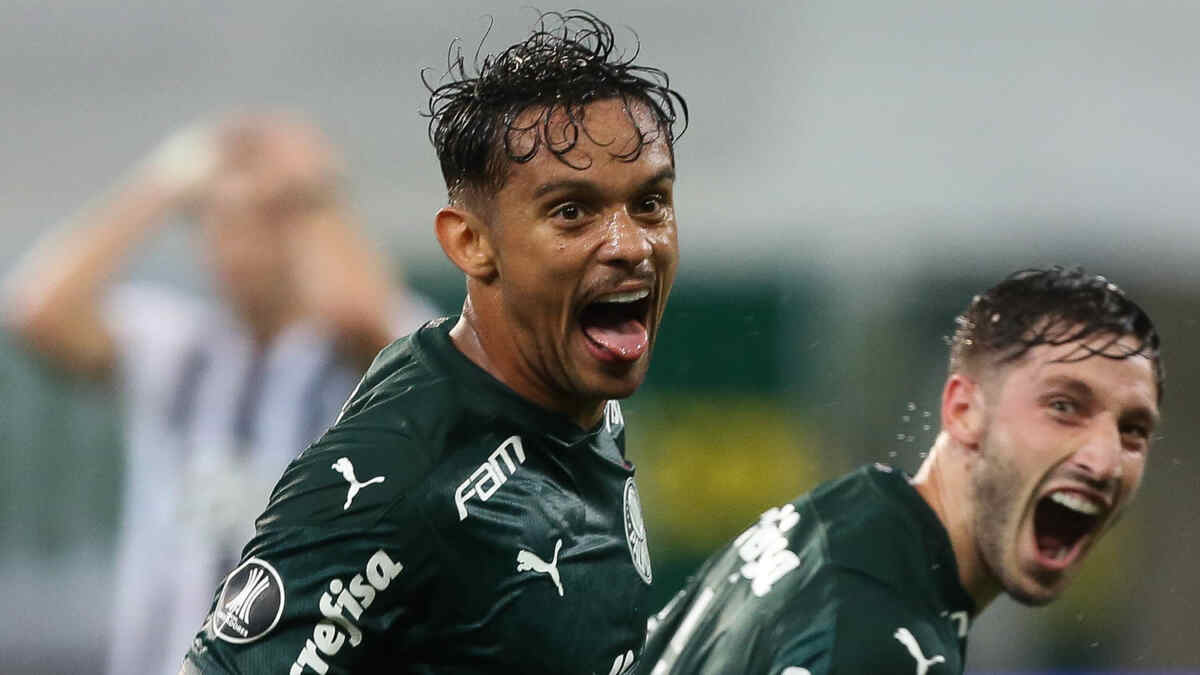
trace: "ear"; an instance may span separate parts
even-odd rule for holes
[[[942,395],[941,416],[943,430],[960,445],[973,450],[977,448],[982,438],[985,424],[984,397],[983,387],[972,378],[962,373],[953,373],[946,381]]]
[[[435,216],[435,230],[437,238],[446,256],[464,273],[470,278],[488,282],[496,276],[495,250],[491,238],[491,231],[483,221],[473,212],[459,206],[447,206],[440,209]]]

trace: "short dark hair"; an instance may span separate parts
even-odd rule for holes
[[[427,79],[428,69],[422,70],[421,77],[430,94],[426,115],[429,119],[429,135],[437,153],[450,198],[454,199],[465,186],[494,192],[504,185],[509,162],[524,163],[532,159],[543,145],[554,111],[565,113],[565,129],[547,149],[565,163],[581,133],[583,107],[591,102],[620,97],[628,110],[632,100],[645,105],[653,115],[669,149],[686,128],[688,113],[685,99],[671,87],[667,74],[660,69],[633,64],[641,45],[637,43],[631,54],[616,50],[613,28],[588,12],[576,10],[567,13],[549,12],[540,14],[530,37],[493,56],[475,57],[474,75],[469,74],[458,39],[451,43],[446,76],[450,81],[434,84]],[[636,161],[644,147],[658,139],[657,133],[647,134],[638,129],[638,145],[628,152],[613,155],[624,161]],[[511,146],[512,136],[542,127],[531,149],[519,152]],[[518,124],[518,117],[529,108],[540,106],[546,108],[533,122]]]
[[[1109,336],[1111,340],[1100,346],[1083,348],[1079,356],[1065,359],[1072,362],[1096,355],[1119,360],[1140,355],[1152,359],[1159,399],[1163,396],[1164,372],[1159,350],[1160,340],[1151,318],[1116,285],[1102,276],[1090,274],[1079,267],[1054,267],[1018,271],[983,293],[975,296],[956,320],[956,331],[950,339],[950,372],[961,372],[983,356],[991,356],[996,364],[1013,362],[1038,345],[1060,345],[1087,339],[1094,336]],[[1132,337],[1138,343],[1134,349],[1113,351],[1111,347],[1122,337]]]

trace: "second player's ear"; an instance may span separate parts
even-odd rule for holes
[[[452,205],[441,208],[435,216],[435,230],[437,238],[447,257],[468,277],[487,282],[494,278],[497,271],[493,244],[491,240],[491,231],[483,221],[472,211],[461,206]]]
[[[941,416],[943,430],[960,445],[972,450],[977,449],[982,438],[985,424],[984,397],[983,387],[977,381],[962,373],[952,373],[946,382],[942,393]]]

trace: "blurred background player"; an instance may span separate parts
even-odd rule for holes
[[[1140,487],[1163,388],[1158,333],[1145,312],[1108,280],[1076,270],[1050,269],[1019,272],[974,299],[957,321],[941,403],[941,431],[914,479],[879,463],[825,484],[793,502],[772,510],[709,561],[669,606],[651,620],[650,638],[638,672],[651,674],[744,673],[751,675],[890,675],[963,673],[969,622],[1002,592],[1027,605],[1044,605],[1060,595],[1100,537],[1120,518]]]
[[[30,346],[69,372],[110,380],[123,396],[127,450],[113,622],[128,637],[111,641],[110,673],[173,672],[211,601],[211,589],[236,560],[271,487],[286,463],[330,424],[361,373],[381,347],[434,315],[424,300],[389,282],[382,264],[353,226],[341,188],[338,160],[326,138],[308,122],[282,113],[242,114],[213,125],[193,127],[168,139],[122,183],[68,227],[40,243],[9,280],[6,318]],[[220,306],[157,284],[111,282],[139,245],[180,215],[197,221],[197,245],[223,296]]]

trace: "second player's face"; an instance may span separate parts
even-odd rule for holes
[[[987,425],[972,476],[976,547],[984,565],[1006,593],[1026,604],[1044,604],[1054,599],[1065,587],[1096,540],[1113,524],[1139,488],[1149,448],[1149,439],[1157,419],[1157,387],[1151,361],[1141,356],[1118,359],[1095,355],[1080,359],[1080,343],[1036,347],[1017,363],[1006,367],[985,390]],[[1105,349],[1112,356],[1136,346],[1127,338]],[[1100,349],[1110,338],[1091,339],[1087,346]]]
[[[553,397],[570,399],[567,409],[632,394],[644,379],[661,316],[675,276],[678,254],[677,232],[673,200],[674,167],[672,153],[646,107],[634,103],[629,110],[618,100],[601,100],[586,106],[575,146],[560,159],[546,149],[560,148],[566,135],[563,114],[553,115],[546,131],[511,135],[511,148],[518,153],[526,151],[539,133],[537,154],[527,163],[511,163],[509,177],[493,201],[488,221],[495,247],[498,291],[522,378]],[[638,147],[639,130],[650,141],[634,159],[617,157]]]
[[[256,183],[241,174],[224,177],[213,189],[203,220],[203,232],[210,264],[225,294],[242,315],[252,321],[258,316],[279,314],[283,304],[293,301],[290,291],[292,280],[287,235],[288,220],[280,216],[275,201],[266,197]]]

